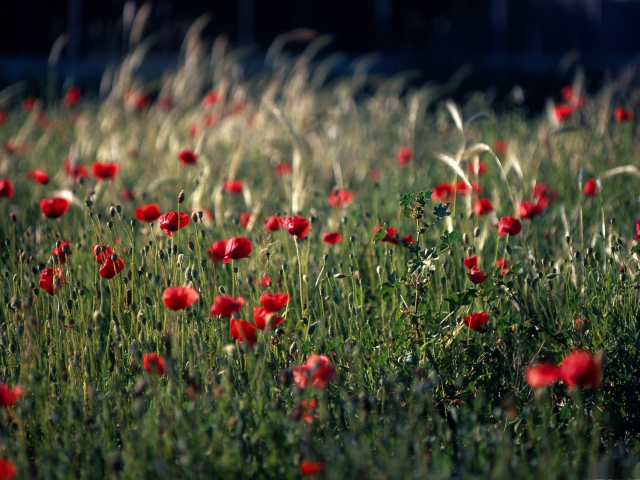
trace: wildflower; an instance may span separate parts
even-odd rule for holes
[[[40,200],[40,207],[43,213],[47,218],[54,219],[61,217],[65,213],[66,213],[69,207],[69,201],[63,198],[57,198],[45,199]]]
[[[414,240],[411,233],[410,233],[403,237],[402,238],[403,243],[408,244],[413,244],[414,242]]]
[[[316,398],[309,401],[305,400],[301,400],[300,407],[300,419],[305,422],[309,424],[313,423],[313,418],[319,418],[319,414],[315,412],[317,404]]]
[[[236,194],[241,193],[243,189],[243,182],[239,180],[225,180],[223,184],[223,188],[227,193]]]
[[[212,107],[218,100],[218,92],[214,90],[207,92],[202,102],[202,105],[206,108]]]
[[[370,171],[368,175],[371,180],[376,181],[380,179],[382,175],[381,176],[381,171],[377,169],[374,169]]]
[[[233,339],[237,340],[240,344],[247,345],[252,348],[257,344],[257,340],[255,326],[248,322],[231,318],[230,321],[230,334]]]
[[[575,94],[574,91],[573,87],[567,85],[560,90],[560,96],[563,100],[568,101],[572,100],[573,99]]]
[[[168,236],[172,236],[172,234],[180,229],[185,227],[190,222],[190,218],[188,214],[181,212],[168,212],[158,217],[160,227]]]
[[[326,387],[331,380],[335,377],[335,365],[330,365],[330,361],[328,355],[313,355],[309,357],[304,365],[293,367],[293,375],[294,381],[299,388],[304,389],[311,385],[315,388],[320,389]]]
[[[598,183],[595,179],[591,178],[585,183],[583,190],[584,194],[588,196],[595,196],[600,190]]]
[[[278,316],[274,311],[270,311],[266,308],[260,307],[253,307],[254,322],[256,327],[264,331],[268,329],[273,328],[283,323],[284,319]]]
[[[211,246],[206,249],[207,253],[211,260],[215,263],[222,261],[225,255],[226,246],[227,240],[221,240],[214,242]]]
[[[274,169],[276,174],[279,176],[289,175],[292,171],[292,167],[291,163],[287,162],[280,162]]]
[[[509,144],[507,140],[501,139],[497,139],[494,143],[494,151],[496,154],[503,155],[507,153],[509,148]]]
[[[391,227],[387,227],[385,232],[387,232],[385,236],[381,241],[381,242],[390,243],[396,246],[399,242],[396,240],[395,236],[399,232],[395,229]],[[374,230],[374,234],[386,227],[381,226],[377,226]]]
[[[208,114],[204,117],[203,124],[206,128],[210,128],[211,127],[217,122],[218,118],[217,116],[212,113],[211,113],[209,114]]]
[[[288,294],[282,292],[278,293],[274,293],[264,292],[260,298],[260,302],[265,309],[269,312],[277,312],[286,306],[289,300]]]
[[[328,197],[328,201],[331,207],[338,207],[345,206],[351,203],[353,197],[353,193],[343,189],[334,188],[331,192]]]
[[[478,163],[471,161],[468,166],[468,171],[473,174],[479,176],[483,175],[487,172],[488,168],[485,162],[481,161],[476,162]]]
[[[63,168],[66,175],[74,179],[85,178],[88,174],[88,170],[86,166],[79,162],[77,158],[65,157],[63,164]]]
[[[484,274],[485,273],[481,270],[476,269],[478,268],[473,267],[470,273],[466,273],[470,281],[475,285],[483,283],[487,281],[488,280],[488,276]]]
[[[260,281],[260,284],[264,287],[269,287],[271,283],[271,277],[270,277],[266,275],[265,276],[264,275]]]
[[[134,213],[137,220],[145,222],[151,222],[157,220],[161,215],[158,204],[145,204],[147,205],[142,205],[138,208],[135,209]]]
[[[399,150],[396,156],[396,160],[399,166],[403,167],[407,165],[410,161],[414,159],[414,153],[409,147],[403,146]]]
[[[507,216],[500,219],[498,223],[498,233],[501,238],[508,234],[512,236],[516,236],[520,233],[522,229],[522,225],[520,221],[513,217]]]
[[[200,130],[200,126],[197,124],[193,124],[189,127],[188,131],[188,135],[192,138],[196,137],[199,134]]]
[[[115,254],[115,252],[110,246],[102,245],[95,245],[93,248],[93,253],[97,263],[102,264],[106,261],[106,259]]]
[[[32,111],[34,107],[36,102],[36,98],[32,96],[28,96],[30,97],[25,98],[22,103],[22,107],[25,112],[30,112]]]
[[[158,98],[157,103],[158,107],[163,110],[169,110],[173,105],[173,100],[171,96],[169,95],[163,95]]]
[[[166,307],[171,310],[182,310],[199,300],[200,296],[196,290],[190,287],[178,286],[173,287],[169,287],[164,290],[162,296],[163,301]]]
[[[52,256],[58,256],[58,264],[66,264],[66,256],[71,255],[72,253],[71,248],[71,244],[62,240],[59,247],[54,248],[52,252]]]
[[[238,311],[243,307],[245,303],[245,299],[242,297],[234,298],[233,296],[217,295],[214,300],[214,304],[210,307],[210,316],[218,315],[224,317],[230,317],[234,313]]]
[[[587,330],[590,322],[589,319],[583,318],[577,318],[574,323],[576,332],[577,331],[581,330],[583,331]]]
[[[534,204],[531,202],[526,200],[521,202],[518,206],[518,213],[521,218],[528,219],[530,220],[538,216],[542,213],[541,208],[538,204]]]
[[[197,157],[196,153],[191,150],[187,149],[183,149],[178,153],[178,158],[182,167],[189,165],[195,165]]]
[[[484,198],[480,198],[475,202],[474,209],[474,213],[478,216],[486,215],[494,210],[492,204],[489,199]]]
[[[541,205],[541,208],[545,208],[556,200],[558,196],[557,192],[545,184],[543,183],[538,183],[533,187],[532,194],[533,198],[537,201],[538,205]]]
[[[464,265],[467,269],[471,269],[476,268],[478,263],[477,257],[478,256],[474,255],[463,259],[463,263]]]
[[[562,122],[568,118],[572,115],[573,111],[571,106],[566,104],[562,104],[554,107],[554,115],[557,121]]]
[[[597,389],[601,385],[602,374],[601,355],[594,356],[590,352],[583,350],[574,350],[568,354],[560,366],[560,377],[562,381],[570,387],[575,387]]]
[[[253,245],[249,240],[244,237],[232,237],[226,241],[224,254],[222,259],[223,263],[228,263],[232,260],[236,260],[244,258],[248,258],[252,251]]]
[[[15,386],[12,388],[7,385],[0,383],[0,406],[7,407],[15,405],[21,396],[23,391],[22,387],[19,386]]]
[[[275,216],[270,216],[265,223],[265,226],[266,230],[271,232],[280,230],[280,229],[282,225],[282,221],[281,217]]]
[[[27,179],[34,181],[42,185],[46,185],[49,181],[49,177],[45,171],[38,169],[31,169],[27,171]]]
[[[0,480],[9,480],[14,479],[17,475],[17,469],[15,465],[11,460],[4,458],[0,458]]]
[[[508,272],[511,265],[511,262],[507,259],[503,257],[499,257],[496,262],[496,267],[501,269],[501,274],[504,276]]]
[[[108,256],[100,268],[99,273],[101,277],[107,279],[111,279],[115,277],[119,273],[123,270],[124,266],[124,262],[122,258],[117,257],[114,261],[111,256]]]
[[[240,224],[246,229],[249,224],[250,221],[252,216],[251,213],[247,212],[242,212],[240,215],[239,220]]]
[[[302,239],[307,235],[310,229],[310,223],[305,219],[296,215],[296,216],[283,219],[282,224],[287,231],[288,231],[290,235],[295,236]]]
[[[13,185],[11,181],[5,178],[1,178],[3,179],[0,179],[0,198],[13,198],[14,192],[14,190]]]
[[[8,116],[7,112],[2,110],[0,110],[0,125],[2,125],[6,120]]]
[[[147,372],[159,375],[160,377],[166,373],[166,363],[164,358],[154,353],[145,353],[143,356],[143,367]]]
[[[342,238],[342,235],[338,232],[328,232],[323,234],[322,238],[325,243],[329,244],[333,244],[341,242]]]
[[[324,470],[324,464],[319,462],[311,461],[304,461],[300,463],[299,469],[301,474],[307,476],[314,476],[320,473]]]
[[[634,117],[634,113],[621,107],[616,107],[614,110],[614,118],[616,122],[620,123],[633,121]]]
[[[552,385],[560,379],[560,369],[554,364],[546,362],[542,362],[534,366],[528,367],[525,371],[525,379],[530,386],[534,388],[539,388]]]
[[[113,180],[120,167],[119,164],[115,163],[101,162],[97,161],[92,164],[92,173],[97,180],[99,181],[108,179]]]
[[[483,325],[488,324],[488,314],[484,313],[485,312],[479,313],[475,313],[475,312],[464,318],[464,322],[471,330],[475,331],[479,331]]]
[[[61,266],[54,270],[54,269],[50,267],[45,269],[44,269],[40,275],[39,282],[39,287],[46,291],[49,295],[53,295],[57,293],[60,287],[65,286],[66,280],[63,274]]]
[[[79,104],[82,98],[82,96],[79,87],[75,86],[71,86],[65,93],[63,100],[64,105],[69,108],[73,107]]]
[[[636,241],[640,239],[640,220],[638,221],[636,221],[634,227],[635,227],[636,235],[634,236],[634,240],[636,240]]]

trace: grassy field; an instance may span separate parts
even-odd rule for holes
[[[316,38],[299,58],[287,58],[276,48],[269,51],[263,75],[243,76],[239,54],[217,43],[211,56],[198,41],[195,26],[186,40],[183,64],[159,80],[146,81],[137,72],[147,45],[142,41],[118,68],[105,74],[99,97],[51,82],[39,99],[25,97],[16,86],[0,92],[0,230],[3,303],[0,330],[0,478],[266,478],[385,479],[436,478],[640,478],[640,362],[637,236],[640,135],[632,114],[637,108],[640,91],[612,82],[592,97],[584,95],[581,77],[560,92],[550,92],[548,112],[531,117],[514,96],[498,109],[480,92],[457,105],[449,100],[459,81],[413,88],[402,75],[387,79],[367,75],[366,61],[356,65],[353,76],[326,81],[334,60],[312,61],[326,39]]]

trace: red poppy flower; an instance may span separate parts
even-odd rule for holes
[[[484,272],[474,267],[467,275],[470,281],[475,285],[483,283],[487,281],[488,280],[488,276],[484,274]]]
[[[228,193],[234,194],[238,194],[242,192],[243,190],[243,182],[239,180],[225,180],[223,184],[224,191]]]
[[[511,262],[507,259],[503,257],[501,257],[497,259],[496,263],[496,267],[501,269],[501,274],[504,276],[508,272],[511,265]]]
[[[131,104],[132,104],[134,109],[139,112],[148,108],[151,102],[150,98],[147,94],[141,93],[136,93],[132,98]]]
[[[95,245],[92,250],[93,251],[94,257],[97,263],[102,264],[111,256],[115,254],[115,252],[110,246],[104,245]]]
[[[540,388],[552,385],[559,380],[560,374],[559,368],[554,364],[546,362],[542,362],[534,366],[529,367],[525,369],[525,379],[530,386],[534,388]]]
[[[328,196],[328,201],[331,207],[338,207],[345,206],[351,203],[353,195],[353,193],[343,189],[334,188]]]
[[[324,470],[324,464],[319,462],[311,461],[304,461],[300,463],[299,469],[301,474],[307,476],[314,476],[320,473]]]
[[[414,242],[414,240],[411,233],[410,233],[403,237],[402,238],[403,243],[408,244],[413,244]]]
[[[554,114],[557,121],[561,122],[572,116],[573,111],[570,105],[564,104],[562,104],[557,106],[554,109]]]
[[[598,193],[600,189],[598,184],[596,180],[592,178],[585,183],[583,190],[584,194],[588,196],[594,196]]]
[[[0,458],[0,480],[10,480],[14,479],[17,475],[17,469],[15,465],[11,460],[4,458]]]
[[[138,208],[136,208],[134,212],[136,219],[142,222],[151,222],[157,220],[161,215],[158,204],[146,204],[148,205],[143,205]]]
[[[1,178],[3,179],[0,179],[0,198],[13,198],[14,193],[14,189],[11,181],[5,178]]]
[[[246,229],[249,224],[250,221],[252,216],[250,212],[242,212],[240,215],[239,220],[240,224]]]
[[[560,96],[563,100],[568,101],[572,100],[575,94],[572,86],[564,86],[560,91]]]
[[[577,331],[581,330],[585,332],[588,328],[590,321],[589,319],[583,318],[577,318],[574,323],[576,332]]]
[[[474,213],[478,216],[486,215],[494,210],[492,204],[488,199],[484,198],[480,198],[475,202],[474,207]]]
[[[210,316],[218,315],[224,317],[230,317],[234,313],[238,311],[243,307],[245,303],[245,299],[242,297],[234,298],[233,296],[217,295],[214,300],[214,304],[210,307]]]
[[[560,366],[560,377],[562,381],[570,387],[575,387],[597,389],[601,385],[602,376],[601,355],[593,356],[590,352],[582,350],[574,350],[568,354]]]
[[[82,98],[80,90],[77,86],[71,86],[65,93],[63,100],[64,105],[70,108],[75,106],[79,104]]]
[[[331,380],[335,377],[335,365],[330,365],[330,358],[326,355],[313,355],[309,357],[304,365],[293,367],[293,377],[294,381],[299,388],[304,389],[310,385],[319,389],[326,387]]]
[[[154,353],[145,353],[143,356],[143,367],[147,372],[161,376],[166,373],[166,363],[164,358]]]
[[[270,216],[265,223],[265,227],[267,231],[271,231],[271,232],[280,230],[282,224],[282,220],[281,217],[275,216]]]
[[[296,216],[283,219],[282,223],[284,227],[289,233],[290,235],[295,236],[302,239],[309,233],[310,227],[310,223],[305,219],[296,215]]]
[[[253,307],[254,322],[256,327],[264,331],[275,327],[283,323],[284,319],[278,316],[277,316],[276,312],[267,310],[266,308],[260,307]]]
[[[199,134],[200,130],[200,126],[197,124],[193,124],[189,127],[188,131],[188,135],[192,138],[196,137]]]
[[[243,320],[239,320],[232,318],[230,320],[230,334],[233,339],[237,340],[240,344],[247,345],[252,349],[257,344],[256,327],[252,324]]]
[[[409,161],[414,160],[414,153],[409,147],[403,146],[399,150],[396,156],[396,160],[399,166],[403,167],[407,165]]]
[[[521,202],[518,206],[518,212],[520,217],[526,219],[530,220],[538,216],[542,213],[542,209],[539,204],[534,204],[531,202],[526,200]]]
[[[535,200],[537,200],[538,204],[541,205],[541,208],[545,208],[556,200],[559,194],[544,183],[536,183],[532,191],[532,195]],[[546,199],[546,203],[544,202]]]
[[[481,161],[477,163],[473,161],[468,164],[468,171],[473,174],[478,176],[483,175],[487,172],[488,168],[485,162]]]
[[[391,227],[387,227],[386,230],[387,234],[385,236],[381,241],[382,242],[390,243],[394,245],[395,245],[399,244],[395,237],[398,233],[397,230]],[[383,226],[377,226],[374,230],[374,234],[384,228]]]
[[[214,242],[211,246],[206,249],[207,253],[211,260],[215,263],[222,261],[225,255],[226,246],[227,240],[221,240]]]
[[[204,117],[203,124],[206,128],[210,128],[211,127],[217,122],[218,118],[217,116],[212,113],[211,113],[209,114],[208,114]]]
[[[632,112],[621,107],[616,107],[614,110],[614,118],[616,122],[620,123],[633,121],[634,117],[634,115]]]
[[[0,110],[0,125],[1,125],[5,122],[8,117],[8,115],[6,111],[4,111]]]
[[[57,293],[58,288],[65,285],[66,281],[61,267],[59,267],[55,270],[51,267],[44,269],[40,275],[39,282],[39,287],[46,291],[49,295],[53,295]],[[56,277],[59,282],[59,287],[57,281],[56,282]]]
[[[477,257],[478,256],[474,255],[463,259],[463,263],[466,268],[469,269],[473,269],[477,267],[478,263]]]
[[[501,139],[497,139],[494,144],[494,151],[496,154],[503,155],[507,153],[509,148],[509,144],[507,140]]]
[[[634,226],[635,228],[636,234],[634,238],[636,241],[640,239],[640,221],[636,221]]]
[[[329,244],[333,244],[341,242],[342,238],[342,235],[338,232],[328,232],[323,234],[322,238],[325,243]]]
[[[319,418],[319,414],[315,412],[317,404],[316,398],[309,401],[305,400],[301,400],[300,405],[300,420],[304,421],[309,424],[313,423],[313,418]]]
[[[172,236],[172,234],[185,226],[190,223],[190,218],[188,214],[181,212],[168,212],[158,217],[160,227],[168,236]]]
[[[292,171],[292,167],[291,163],[287,162],[281,162],[274,168],[275,172],[278,176],[282,176],[290,174]]]
[[[92,173],[98,181],[112,179],[114,178],[120,167],[118,163],[101,162],[97,161],[92,164]]]
[[[36,98],[34,97],[30,96],[26,98],[25,98],[22,103],[22,107],[25,112],[31,112],[34,107],[36,102]]]
[[[265,276],[264,275],[260,281],[260,284],[264,287],[269,287],[271,283],[271,277],[270,277],[266,275]]]
[[[179,152],[178,156],[181,166],[183,167],[187,165],[192,165],[196,163],[197,155],[192,150],[186,149],[184,149]]]
[[[446,203],[450,203],[453,194],[455,189],[451,184],[445,183],[440,183],[435,185],[432,194],[432,200],[441,200]]]
[[[463,196],[469,194],[469,188],[464,180],[459,180],[456,185],[454,189],[455,193]],[[471,181],[471,187],[476,194],[478,195],[482,193],[482,188],[476,181]]]
[[[163,301],[166,307],[171,310],[182,310],[199,300],[200,296],[195,289],[189,287],[179,286],[169,287],[164,290],[162,295]]]
[[[236,260],[244,258],[248,258],[252,251],[253,245],[249,240],[244,237],[232,237],[226,241],[224,255],[222,259],[223,263],[228,263],[232,260]]]
[[[202,102],[202,105],[207,108],[212,107],[218,100],[218,92],[214,90],[207,92]]]
[[[173,100],[171,96],[167,95],[163,95],[158,98],[157,103],[159,108],[163,110],[169,110],[173,105]]]
[[[522,224],[518,219],[513,217],[507,216],[500,219],[498,223],[498,233],[501,238],[508,234],[512,236],[516,236],[521,232],[522,228]]]
[[[60,217],[68,211],[69,205],[69,201],[63,198],[59,198],[55,198],[47,199],[42,199],[40,202],[40,207],[44,215],[48,218],[55,219]]]
[[[370,171],[368,175],[371,180],[376,181],[380,179],[381,178],[381,174],[380,170],[376,169],[374,169]]]
[[[488,314],[484,313],[485,312],[479,313],[475,313],[475,312],[464,318],[464,322],[471,330],[478,331],[482,328],[482,326],[488,323]]]
[[[58,264],[66,264],[66,256],[72,254],[71,248],[71,244],[62,240],[59,247],[54,248],[52,252],[52,256],[58,256]],[[68,253],[64,253],[66,249]]]
[[[45,171],[38,169],[31,169],[27,171],[27,179],[34,181],[42,185],[46,185],[49,181],[49,177]]]
[[[286,306],[289,300],[288,294],[282,292],[278,293],[274,293],[264,292],[260,298],[260,302],[265,309],[269,312],[277,312]]]
[[[22,387],[18,386],[15,386],[12,388],[7,385],[0,383],[0,406],[5,407],[13,406],[18,400],[21,396],[23,391]]]
[[[106,259],[100,268],[99,273],[101,277],[107,279],[111,279],[115,277],[119,272],[123,270],[124,266],[124,260],[118,256],[114,262],[110,256],[106,258]]]
[[[87,167],[78,161],[77,158],[65,157],[63,164],[63,168],[66,175],[70,177],[76,179],[83,178],[87,177],[88,173]]]

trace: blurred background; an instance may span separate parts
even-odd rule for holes
[[[196,19],[207,12],[211,15],[203,36],[211,45],[217,36],[225,34],[233,47],[245,47],[247,71],[261,68],[266,50],[278,34],[302,27],[333,35],[333,41],[320,56],[342,51],[345,58],[335,73],[347,73],[354,58],[375,51],[378,55],[372,71],[388,74],[415,69],[420,80],[444,81],[462,65],[471,65],[473,74],[465,80],[464,87],[470,89],[496,88],[500,92],[519,84],[533,97],[546,95],[572,80],[574,65],[581,64],[592,83],[586,85],[594,90],[608,74],[614,75],[625,69],[634,73],[640,42],[636,29],[640,22],[640,0],[244,0],[159,0],[154,2],[143,36],[155,34],[155,44],[143,67],[149,76],[159,76],[163,70],[176,65],[185,33]],[[105,68],[121,59],[128,48],[127,41],[134,17],[143,2],[120,0],[63,0],[21,1],[5,0],[0,8],[0,87],[26,79],[35,89],[46,82],[47,58],[54,42],[65,31],[69,42],[62,53],[58,67],[60,74],[88,89],[96,89]],[[286,48],[296,54],[294,45]]]

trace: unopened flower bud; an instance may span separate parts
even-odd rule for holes
[[[185,199],[185,191],[183,190],[179,193],[178,198],[178,203],[181,204]]]
[[[197,223],[198,221],[198,214],[195,212],[194,211],[191,215],[191,218],[194,223]]]
[[[480,227],[476,227],[473,232],[474,238],[478,238],[479,237],[481,232]]]

